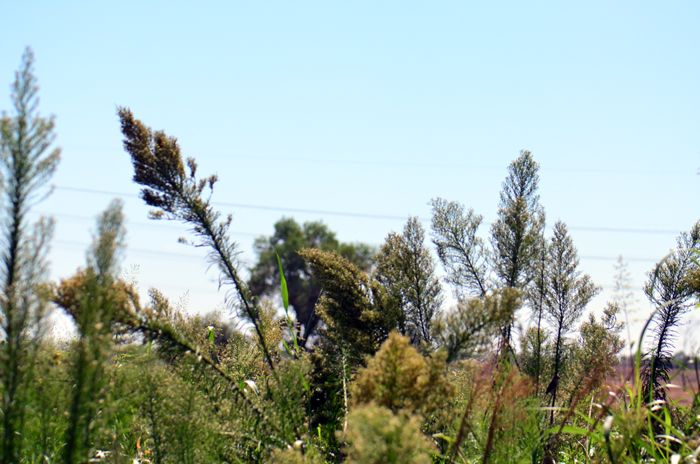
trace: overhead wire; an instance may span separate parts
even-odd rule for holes
[[[135,248],[129,247],[127,245],[126,252],[129,253],[134,253],[138,255],[146,255],[157,256],[172,259],[184,259],[203,262],[205,260],[205,256],[176,252]],[[53,240],[52,244],[60,245],[63,247],[68,247],[75,249],[85,250],[89,245],[90,243],[65,240]],[[595,257],[589,257],[581,256],[580,259],[592,259],[612,261],[617,258]],[[612,289],[617,288],[613,285],[609,284],[605,284],[600,286],[607,289]],[[643,287],[629,287],[630,290],[643,291]],[[652,260],[633,259],[629,261],[654,261]]]
[[[294,208],[278,206],[260,205],[213,201],[212,205],[240,208],[276,211],[310,214],[328,215],[374,219],[379,219],[398,220],[405,221],[407,216],[386,215],[336,211]],[[672,234],[677,235],[679,231],[661,229],[600,227],[580,226],[567,226],[571,230],[576,230],[596,232],[630,233],[653,234]],[[126,197],[138,198],[138,195],[131,193],[109,191],[103,190],[61,186],[54,186],[55,190],[70,191],[80,193],[112,195]],[[423,222],[428,222],[429,220],[425,218],[418,218]]]
[[[129,222],[128,226],[137,226],[146,228],[155,227],[164,227],[172,229],[182,229],[182,227],[177,225],[153,221],[153,223],[133,222]],[[61,213],[52,213],[41,211],[35,211],[36,214],[51,215],[58,217],[63,217],[69,219],[89,221],[95,219],[89,216],[74,215]],[[598,256],[580,255],[579,259],[590,260],[615,261],[619,259],[619,257]],[[257,237],[265,236],[261,232],[259,234],[248,232],[231,231],[230,234],[234,236]],[[625,261],[632,262],[656,262],[657,260],[653,258],[634,257],[625,258]],[[139,250],[141,252],[149,252],[156,253],[151,250]],[[88,246],[88,244],[79,244],[83,246]],[[77,245],[79,243],[75,242],[73,243]],[[133,248],[132,251],[138,251]],[[167,254],[165,251],[163,254]]]
[[[209,152],[205,153],[191,153],[191,156],[200,160],[213,159],[240,160],[264,162],[264,163],[277,162],[309,163],[314,165],[325,164],[337,164],[375,166],[450,169],[480,170],[499,171],[505,172],[507,168],[503,165],[470,164],[449,162],[440,162],[402,161],[374,159],[362,159],[357,157],[349,158],[334,158],[330,157],[314,158],[295,156],[267,156],[238,154],[216,153]],[[630,169],[629,165],[619,169],[609,168],[574,167],[570,168],[560,167],[541,166],[541,172],[574,173],[588,173],[652,175],[678,175],[679,171],[674,169],[658,170]],[[67,147],[62,147],[66,150],[88,150],[92,152],[96,151],[113,153],[122,152],[122,148],[102,146],[84,146],[74,145]]]
[[[186,229],[186,227],[169,221],[159,220],[161,221],[155,221],[148,223],[145,222],[131,221],[126,222],[128,227],[134,226],[147,228],[156,227],[168,228],[173,230],[177,229],[181,230]],[[46,211],[33,211],[34,214],[49,216],[54,216],[60,218],[85,221],[94,221],[96,217],[61,213],[54,213]],[[256,233],[236,231],[229,231],[229,235],[241,236],[257,237],[261,235]]]
[[[224,207],[292,213],[322,215],[380,220],[405,221],[408,216],[361,213],[355,212],[294,208],[283,206],[278,206],[212,201],[213,205]],[[324,160],[281,157],[269,158],[263,160],[305,162],[316,163],[321,162],[337,164],[368,164],[388,166],[454,168],[490,170],[503,170],[503,167],[489,166],[481,166],[447,163],[425,163],[369,161],[322,159]],[[645,234],[678,235],[679,230],[645,228],[598,227],[592,226],[568,226],[569,230],[576,231],[602,233]],[[54,186],[56,190],[78,193],[108,195],[129,198],[140,198],[137,194],[131,193],[63,186]],[[180,258],[202,260],[200,256],[182,253],[156,250],[149,250],[134,248],[128,248],[128,252],[133,253],[174,258]],[[162,222],[143,223],[130,221],[129,225],[141,227],[158,227],[179,228],[179,226]],[[572,172],[622,172],[615,170],[594,170],[543,168],[543,171]],[[583,260],[606,261],[617,261],[619,257],[593,256],[582,255],[578,257]],[[641,262],[654,263],[657,259],[637,257],[625,257],[626,262]],[[86,248],[87,244],[57,240],[53,243]],[[68,219],[94,219],[72,215],[51,213],[58,217],[64,217]],[[231,232],[232,235],[255,237],[265,235],[246,232]],[[646,171],[623,171],[627,174],[652,174]],[[239,156],[235,158],[261,160],[264,158],[249,156]],[[643,287],[630,287],[630,290],[643,291]],[[653,174],[675,174],[670,172],[661,172],[655,171]],[[601,285],[607,289],[614,289],[614,285]],[[430,222],[425,218],[418,218],[422,222]]]
[[[212,201],[213,205],[238,208],[278,211],[311,214],[331,215],[363,218],[376,219],[406,220],[407,216],[377,215],[373,214],[344,212],[321,210],[306,209],[272,206]],[[92,189],[87,189],[71,187],[55,186],[56,190],[72,191],[81,193],[102,194],[129,197],[139,197],[135,194],[107,191]]]
[[[405,220],[407,218],[401,216],[381,215],[305,209],[221,202],[212,202],[213,205],[278,211],[358,217],[373,219]],[[677,234],[677,232],[669,230],[598,227],[582,227],[570,226],[569,229],[596,232],[633,233],[660,234]],[[136,194],[123,192],[62,186],[53,186],[57,190],[80,193],[111,195],[124,197],[139,198]],[[139,222],[131,222],[128,224],[140,227],[166,227],[174,229],[182,227],[176,225],[160,222],[147,223]],[[59,217],[64,217],[68,219],[87,220],[94,219],[88,216],[73,215],[73,214],[41,212],[36,211],[37,214],[53,215]],[[619,257],[595,256],[582,255],[579,259],[590,260],[615,261]],[[624,259],[629,262],[657,262],[656,258],[630,257]],[[247,232],[232,231],[230,235],[253,237],[258,237],[264,235]],[[173,255],[172,253],[149,250],[142,250],[130,249],[134,252],[167,255]],[[191,257],[191,255],[182,255],[182,257]]]
[[[175,252],[155,250],[149,250],[145,249],[133,248],[126,246],[126,252],[134,252],[138,254],[143,254],[160,256],[172,258],[181,258],[197,260],[199,261],[205,259],[205,256]],[[88,243],[58,239],[51,242],[55,244],[74,247],[84,249],[91,245]]]

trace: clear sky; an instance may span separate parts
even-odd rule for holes
[[[541,166],[540,194],[550,225],[559,219],[567,223],[581,256],[581,269],[605,290],[590,306],[598,311],[611,296],[615,259],[621,254],[628,262],[641,316],[650,310],[641,291],[646,272],[675,244],[675,237],[700,219],[700,130],[700,2],[505,2],[203,2],[147,1],[95,2],[5,1],[0,15],[0,82],[8,85],[0,95],[0,108],[10,108],[9,87],[26,45],[34,49],[43,115],[57,115],[57,145],[64,149],[53,196],[35,209],[55,216],[58,224],[51,256],[54,277],[68,277],[83,261],[95,217],[115,195],[124,199],[129,229],[129,246],[124,265],[139,264],[141,288],[155,286],[175,300],[188,289],[192,311],[211,311],[222,299],[213,270],[208,272],[200,251],[176,243],[186,229],[175,224],[150,223],[131,178],[130,159],[122,149],[116,107],[129,106],[140,120],[179,138],[184,155],[197,158],[202,176],[215,171],[221,178],[213,197],[223,211],[234,213],[233,238],[239,242],[243,262],[252,263],[252,239],[272,232],[274,222],[286,214],[302,221],[323,219],[343,240],[380,244],[390,231],[400,231],[408,215],[418,215],[429,229],[430,198],[456,200],[485,216],[484,236],[496,215],[499,191],[508,165],[522,149],[530,149]],[[697,323],[680,328],[690,345]]]

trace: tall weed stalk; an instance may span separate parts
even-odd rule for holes
[[[9,115],[3,111],[0,121],[0,189],[3,200],[0,223],[0,336],[4,340],[0,346],[0,409],[2,413],[2,442],[0,446],[0,463],[19,462],[23,445],[24,430],[27,411],[27,393],[32,380],[41,322],[47,310],[48,294],[45,283],[47,268],[45,257],[53,228],[53,220],[43,218],[33,225],[28,222],[29,209],[46,195],[44,187],[53,174],[59,162],[60,149],[48,150],[55,138],[53,118],[42,118],[38,112],[38,89],[33,71],[33,52],[27,48],[22,58],[22,63],[12,86],[13,112]]]

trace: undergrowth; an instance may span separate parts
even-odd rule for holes
[[[538,165],[526,151],[511,165],[490,250],[475,233],[482,217],[444,200],[434,200],[433,239],[459,304],[452,310],[441,310],[442,294],[420,222],[410,218],[402,234],[390,233],[374,269],[360,269],[334,251],[307,249],[297,251],[322,287],[312,313],[305,320],[314,327],[302,330],[291,306],[282,263],[278,255],[280,308],[275,299],[252,294],[242,274],[236,246],[227,233],[232,217],[223,217],[210,205],[217,177],[198,178],[196,161],[182,158],[176,139],[146,126],[124,107],[118,110],[126,153],[130,154],[142,199],[154,209],[151,218],[180,221],[190,227],[192,238],[182,241],[209,250],[208,261],[219,270],[220,286],[226,290],[226,307],[206,315],[189,315],[185,299],[174,304],[155,288],[143,299],[134,276],[119,271],[125,233],[121,202],[113,201],[99,218],[85,267],[57,283],[47,280],[44,255],[51,231],[50,220],[29,228],[25,217],[58,162],[58,152],[44,153],[52,139],[52,122],[37,116],[31,52],[27,53],[15,84],[16,114],[2,118],[3,229],[0,362],[2,463],[452,463],[697,463],[700,455],[700,408],[698,356],[677,371],[696,380],[681,404],[668,392],[679,389],[669,368],[673,331],[698,294],[697,229],[651,272],[648,293],[657,306],[636,344],[636,355],[629,376],[616,380],[613,368],[622,349],[620,306],[611,302],[600,320],[591,315],[579,323],[585,304],[598,290],[578,269],[576,251],[563,223],[557,223],[554,240],[544,240],[544,211],[536,194]],[[59,340],[45,333],[46,313],[52,308],[71,317],[78,335],[69,340]],[[523,306],[536,309],[535,323],[521,334],[519,350],[513,342],[518,312]],[[647,351],[647,330],[656,335]],[[26,137],[38,143],[22,145]]]

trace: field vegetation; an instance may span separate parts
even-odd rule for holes
[[[171,302],[154,288],[143,299],[135,275],[120,269],[125,233],[122,205],[116,200],[97,218],[96,231],[84,267],[59,282],[49,281],[46,257],[53,224],[49,218],[30,225],[27,214],[40,199],[59,162],[59,149],[52,149],[54,121],[39,116],[32,52],[27,50],[12,88],[13,109],[1,118],[0,336],[0,463],[555,463],[696,463],[700,457],[700,407],[698,355],[673,360],[675,332],[695,303],[700,289],[700,225],[679,236],[677,248],[650,270],[645,292],[655,306],[624,367],[616,367],[625,346],[620,336],[627,303],[623,291],[596,318],[586,306],[600,290],[580,268],[577,252],[564,222],[557,222],[547,234],[545,210],[538,194],[539,166],[529,151],[522,151],[510,166],[502,187],[498,215],[485,240],[478,232],[484,218],[456,201],[433,198],[431,228],[427,232],[416,218],[408,218],[402,232],[391,232],[379,248],[339,242],[325,224],[284,218],[275,225],[275,235],[256,240],[257,262],[245,273],[228,231],[232,220],[212,208],[217,176],[201,177],[193,158],[184,158],[174,137],[146,126],[127,108],[118,108],[121,133],[143,201],[152,207],[151,219],[179,221],[190,227],[191,235],[182,241],[205,248],[227,294],[224,311],[192,316],[183,302]],[[56,340],[47,333],[47,314],[59,310],[71,317],[78,334],[71,340]],[[446,291],[451,291],[457,304],[446,308]],[[445,279],[438,278],[437,266],[443,266]]]

